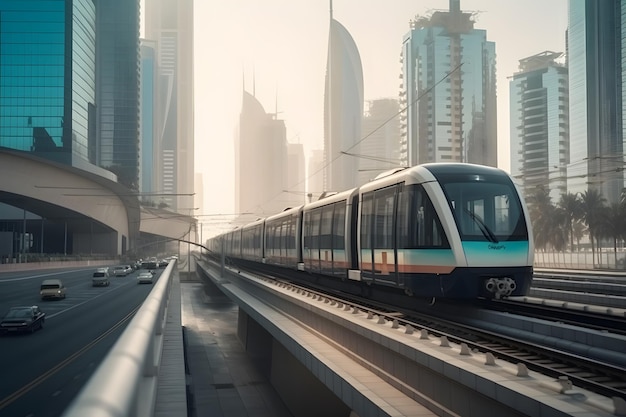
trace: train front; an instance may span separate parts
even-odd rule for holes
[[[475,294],[479,297],[496,298],[528,294],[532,280],[534,252],[530,222],[526,208],[518,190],[508,174],[496,168],[466,164],[436,164],[428,167],[440,186],[450,211],[447,211],[442,204],[443,217],[452,218],[458,234],[450,239],[451,247],[456,254],[463,254],[465,265],[456,268],[453,273],[447,295],[451,297]]]

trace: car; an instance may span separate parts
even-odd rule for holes
[[[92,276],[92,286],[96,287],[97,286],[108,286],[110,285],[108,268],[99,268],[95,270]]]
[[[60,299],[66,297],[66,288],[60,279],[46,279],[41,283],[40,290],[40,296],[42,300],[49,299]]]
[[[147,283],[152,284],[153,282],[153,275],[155,275],[151,272],[141,272],[137,277],[137,282],[138,284]]]
[[[40,310],[38,306],[35,305],[31,306],[24,306],[12,307],[0,323],[0,332],[4,333],[33,332],[42,328],[45,320],[45,313]]]
[[[126,276],[132,272],[134,272],[133,271],[130,265],[118,265],[120,266],[115,266],[113,269],[113,275],[117,277],[118,276]]]
[[[143,261],[141,267],[143,269],[151,269],[149,270],[156,269],[158,266],[158,262],[155,260],[150,260],[146,261]]]

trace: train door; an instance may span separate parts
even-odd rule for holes
[[[395,231],[396,217],[397,186],[392,186],[364,195],[363,213],[368,219],[362,219],[362,248],[361,252],[364,277],[391,284],[398,285],[397,263],[396,256],[396,235]],[[363,247],[363,240],[364,236],[369,248]]]
[[[315,209],[304,214],[304,222],[303,229],[304,233],[303,240],[303,260],[305,265],[305,269],[311,272],[320,272],[319,228],[321,221],[321,210]]]
[[[375,222],[374,227],[374,248],[373,246],[376,277],[377,280],[397,285],[397,277],[396,246],[396,237],[394,224],[396,220],[397,186],[387,188],[376,191],[374,197]]]
[[[332,233],[332,257],[333,261],[332,270],[332,275],[339,277],[346,277],[349,266],[345,242],[346,229],[346,206],[344,202],[342,202],[334,205]]]
[[[373,193],[372,193],[362,195],[360,219],[360,249],[360,267],[362,278],[365,282],[374,280],[374,266],[372,236],[373,210]]]
[[[332,235],[332,231],[333,205],[332,204],[320,208],[315,211],[321,211],[320,235],[319,240],[320,272],[327,275],[332,275],[333,258]]]

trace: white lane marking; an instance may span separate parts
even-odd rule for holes
[[[81,272],[86,271],[93,270],[93,268],[89,268],[87,269],[81,269],[68,271],[58,272],[43,274],[14,278],[4,279],[0,278],[0,283],[5,282],[19,281],[38,278],[57,275],[65,274],[69,272]]]
[[[100,294],[94,297],[91,297],[80,303],[72,306],[66,309],[59,311],[59,312],[48,315],[46,315],[46,319],[50,319],[62,314],[82,305],[91,301],[97,298],[107,294],[108,292],[112,292],[125,287],[126,285],[130,285],[130,281],[126,283],[124,283],[124,284],[114,288],[109,291],[100,293]]]

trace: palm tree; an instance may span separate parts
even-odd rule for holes
[[[619,203],[612,203],[609,207],[602,207],[600,219],[598,223],[598,235],[602,237],[610,238],[613,242],[615,265],[617,265],[617,241],[624,237],[624,226],[625,222],[624,217],[624,206]]]
[[[550,222],[548,231],[550,236],[550,244],[556,253],[561,252],[565,258],[564,252],[567,246],[568,242],[569,227],[567,213],[561,207],[556,206],[552,208],[552,212],[550,215],[551,220]]]
[[[550,199],[549,192],[545,187],[539,186],[528,198],[529,213],[531,220],[535,245],[539,248],[545,251],[550,242],[550,229],[552,225],[554,207]]]
[[[583,216],[581,202],[577,194],[568,193],[566,194],[562,194],[557,206],[563,211],[564,221],[567,228],[566,231],[570,241],[570,249],[573,253],[574,241],[574,231],[575,223],[579,222]]]
[[[581,197],[581,202],[583,210],[583,219],[588,228],[592,251],[592,256],[595,264],[595,246],[594,239],[597,242],[598,227],[602,216],[602,209],[604,206],[606,200],[597,190],[589,189],[583,193]]]

